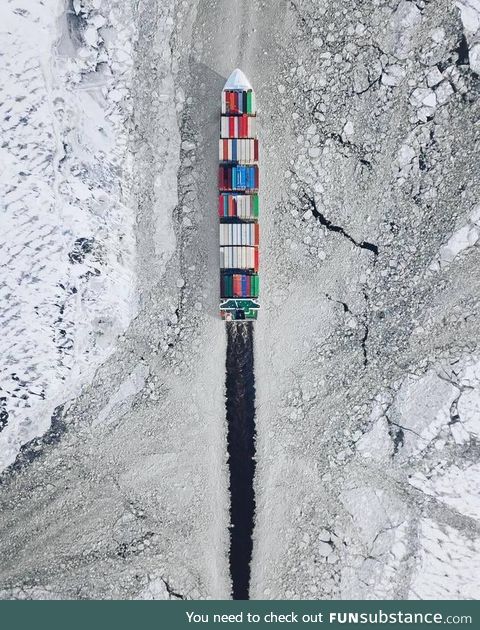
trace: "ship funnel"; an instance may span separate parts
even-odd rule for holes
[[[245,75],[241,70],[237,68],[231,74],[228,78],[223,89],[228,90],[252,90],[252,86]]]

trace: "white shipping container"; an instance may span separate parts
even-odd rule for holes
[[[254,234],[252,224],[241,224],[235,223],[233,224],[221,224],[220,231],[222,243],[227,243],[227,239],[229,239],[228,243],[231,245],[237,245],[245,243],[247,238],[250,239],[252,246],[254,238],[253,235]],[[240,219],[249,219],[253,218],[252,211],[252,195],[246,195],[237,194],[232,195],[235,213],[236,216]],[[222,230],[227,230],[226,232],[222,232]]]
[[[226,247],[225,250],[231,250],[231,262],[229,259],[229,266],[226,268],[237,268],[248,269],[254,267],[254,257],[255,248],[251,246],[234,246],[230,247]]]

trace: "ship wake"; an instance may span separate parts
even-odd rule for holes
[[[253,484],[255,471],[255,392],[253,346],[253,324],[248,322],[242,323],[229,322],[227,326],[226,391],[226,411],[228,427],[228,446],[230,481],[230,515],[231,519],[230,540],[230,566],[233,599],[249,599],[250,564],[252,551],[252,540],[255,506],[255,500]]]

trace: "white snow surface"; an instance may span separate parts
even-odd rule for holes
[[[74,396],[91,378],[97,366],[112,352],[116,336],[126,328],[136,310],[134,271],[135,257],[134,216],[128,202],[127,122],[130,113],[127,97],[132,65],[132,22],[128,14],[128,4],[117,0],[75,0],[66,18],[63,0],[46,0],[41,3],[25,0],[9,0],[2,5],[1,56],[0,110],[2,141],[0,152],[0,197],[2,201],[2,227],[0,231],[0,259],[3,270],[0,289],[2,303],[0,352],[3,358],[0,379],[2,414],[0,424],[0,470],[12,463],[22,444],[47,431],[54,409]]]
[[[467,250],[475,246],[480,236],[480,205],[476,205],[469,214],[466,221],[461,223],[448,240],[439,250],[437,257],[432,263],[430,267],[430,271],[437,271],[441,268],[447,267],[461,254]]]
[[[464,536],[457,530],[447,525],[441,526],[429,519],[422,519],[420,530],[420,551],[408,599],[477,599],[480,586],[480,543],[478,539],[473,540]]]

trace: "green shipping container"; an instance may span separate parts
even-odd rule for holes
[[[255,218],[258,218],[259,214],[259,203],[258,196],[259,195],[255,194],[252,199],[252,213]]]
[[[258,297],[259,293],[259,276],[255,274],[252,278],[251,288],[252,290],[252,297]]]
[[[247,93],[247,112],[248,114],[252,114],[252,93],[253,92],[249,91]]]

